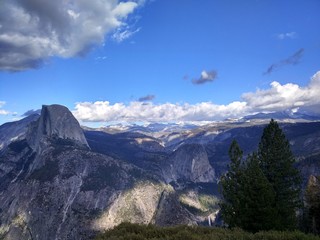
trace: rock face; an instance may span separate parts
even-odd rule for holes
[[[155,223],[155,218],[157,214],[158,210],[158,205],[162,200],[162,196],[165,192],[170,191],[174,191],[172,187],[164,184],[154,183],[148,181],[136,183],[133,188],[120,194],[111,205],[107,211],[97,219],[94,223],[94,227],[98,230],[102,230],[111,228],[125,221],[133,223],[146,224],[151,223]]]
[[[28,127],[30,123],[36,121],[40,116],[37,114],[33,114],[21,120],[14,122],[6,123],[0,126],[0,150],[3,149],[12,142],[20,139],[24,139],[28,130]]]
[[[163,172],[166,182],[178,181],[200,182],[214,182],[215,178],[214,170],[211,166],[209,162],[207,154],[204,147],[198,144],[188,144],[184,145],[176,150],[166,163]]]
[[[35,119],[24,126],[24,135],[9,143],[0,152],[0,239],[29,239],[36,240],[90,239],[94,237],[97,231],[103,231],[124,221],[128,221],[140,223],[173,224],[183,223],[196,224],[198,219],[179,201],[179,195],[172,186],[163,181],[163,177],[156,174],[151,165],[145,169],[137,166],[136,162],[131,163],[129,154],[123,156],[129,157],[124,161],[119,158],[115,158],[92,151],[89,147],[79,124],[66,107],[57,105],[43,106],[40,118]],[[209,169],[207,164],[203,169],[200,165],[208,162],[202,148],[192,147],[192,158],[186,158],[187,161],[180,172],[178,164],[185,162],[178,155],[174,158],[176,162],[173,179],[184,178],[196,181],[205,181],[209,178],[204,172],[204,168]],[[144,156],[150,148],[140,148],[138,143],[134,149],[142,149],[135,159],[158,154],[151,152]],[[156,164],[154,170],[160,166]],[[168,160],[164,157],[159,160]]]
[[[44,143],[47,138],[52,138],[70,140],[80,145],[89,147],[87,141],[83,133],[83,131],[78,122],[74,117],[70,111],[66,107],[59,105],[44,105],[41,111],[41,115],[37,124],[32,128],[30,133],[31,137],[30,142],[32,147],[38,148],[43,141]]]
[[[311,175],[309,179],[308,184],[306,190],[305,200],[306,212],[307,217],[305,222],[307,222],[310,224],[306,224],[307,229],[311,232],[316,235],[320,233],[320,176],[315,176]]]
[[[2,211],[0,219],[2,227],[2,233],[5,239],[78,239],[87,239],[91,237],[95,230],[91,227],[91,221],[106,210],[113,200],[113,196],[118,194],[126,189],[130,189],[132,184],[136,179],[129,174],[134,168],[111,158],[68,145],[60,146],[51,145],[52,149],[42,153],[33,159],[35,162],[39,158],[45,159],[43,166],[33,170],[28,174],[12,175],[18,171],[11,171],[12,177],[8,176],[9,184],[1,183],[0,204]],[[29,172],[26,167],[25,172]]]
[[[306,158],[297,163],[297,166],[301,173],[303,182],[303,187],[306,187],[308,183],[309,180],[310,182],[310,177],[315,176],[320,176],[320,154],[316,154],[318,155],[311,156]]]

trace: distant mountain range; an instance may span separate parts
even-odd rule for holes
[[[313,115],[311,115],[306,113],[287,111],[280,111],[282,112],[266,113],[259,113],[252,115],[247,116],[242,119],[245,120],[249,120],[266,119],[270,120],[272,118],[276,120],[284,120],[291,121],[289,120],[302,121],[319,121],[320,119],[320,115],[311,114]]]
[[[288,110],[288,111],[273,112],[265,113],[262,112],[235,119],[225,119],[224,121],[212,122],[189,122],[167,123],[151,123],[140,125],[142,124],[128,123],[121,123],[114,125],[108,125],[95,130],[99,130],[110,133],[129,132],[157,133],[162,132],[178,132],[195,129],[200,127],[204,127],[213,125],[229,123],[235,123],[252,122],[253,125],[264,122],[266,123],[272,119],[283,122],[289,122],[294,123],[299,122],[303,122],[320,121],[320,115],[305,113],[297,111]]]
[[[146,125],[121,124],[95,129],[81,127],[68,109],[59,105],[42,106],[41,114],[31,115],[19,121],[0,125],[0,239],[89,239],[95,237],[96,233],[110,228],[124,221],[140,223],[152,223],[160,225],[187,224],[196,224],[205,225],[218,223],[218,202],[219,198],[218,183],[221,176],[226,172],[229,161],[228,149],[232,140],[236,139],[246,155],[256,149],[264,127],[271,118],[278,120],[289,141],[297,161],[296,165],[301,171],[305,185],[310,175],[320,175],[320,122],[318,117],[295,113],[262,113],[242,118],[205,124],[185,123],[153,123]]]

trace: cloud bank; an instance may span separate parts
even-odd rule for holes
[[[268,75],[277,70],[287,65],[295,65],[299,63],[300,63],[301,58],[302,58],[304,53],[304,49],[303,48],[299,49],[299,50],[289,57],[277,63],[275,63],[271,65],[270,66],[264,74],[264,75]]]
[[[242,94],[241,101],[236,101],[226,105],[220,105],[209,102],[205,102],[194,104],[175,104],[171,103],[157,104],[141,102],[132,102],[128,105],[121,103],[110,104],[108,101],[86,102],[77,103],[73,112],[76,118],[84,122],[107,122],[116,121],[139,122],[154,122],[191,121],[212,121],[223,120],[227,118],[237,118],[252,114],[259,112],[268,112],[289,110],[300,111],[305,113],[320,114],[320,70],[311,79],[308,85],[304,87],[295,84],[289,83],[282,85],[277,82],[272,82],[269,89],[261,90],[254,92]]]
[[[0,70],[11,71],[19,71],[40,67],[49,57],[56,56],[66,58],[83,55],[91,49],[94,45],[103,43],[106,34],[111,33],[119,28],[123,28],[126,24],[127,17],[143,2],[134,0],[122,2],[115,0],[79,0],[75,1],[71,0],[56,0],[52,1],[32,0],[2,0],[0,10]],[[119,33],[118,39],[121,40],[130,36],[129,32]]]
[[[239,113],[241,113],[241,109],[246,107],[244,102],[235,102],[228,105],[216,105],[210,102],[204,102],[193,105],[187,103],[183,104],[176,104],[168,103],[156,105],[151,103],[147,104],[142,102],[132,102],[128,105],[121,103],[117,103],[112,105],[107,101],[98,101],[93,103],[89,102],[77,103],[75,108],[76,110],[72,113],[80,120],[86,122],[101,122],[116,121],[139,122],[153,122],[160,121],[158,122],[181,121],[205,121],[219,119],[223,119],[227,116],[235,116]]]

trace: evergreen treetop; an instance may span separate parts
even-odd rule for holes
[[[221,181],[223,201],[221,204],[221,214],[226,224],[230,227],[240,227],[246,230],[254,232],[261,230],[290,230],[297,227],[297,220],[296,211],[301,205],[300,199],[301,193],[301,180],[299,171],[294,166],[295,160],[291,151],[289,143],[277,122],[272,119],[269,124],[264,129],[259,146],[258,152],[248,156],[246,161],[243,163],[243,153],[236,141],[232,141],[229,151],[229,155],[231,162],[229,166],[229,171],[222,177]]]
[[[225,222],[231,227],[235,227],[240,226],[241,220],[238,216],[240,215],[242,199],[243,198],[242,191],[242,185],[243,175],[242,162],[243,152],[240,148],[237,142],[233,140],[229,149],[229,156],[231,161],[229,167],[229,171],[221,178],[222,194],[225,201],[220,204],[221,209],[221,213]]]
[[[276,229],[283,230],[296,228],[297,222],[296,211],[301,205],[301,179],[299,171],[294,167],[295,159],[291,151],[289,143],[277,122],[271,119],[270,123],[265,127],[259,144],[258,155],[260,166],[264,174],[272,186],[275,193],[275,205],[276,213],[274,220],[277,224]]]

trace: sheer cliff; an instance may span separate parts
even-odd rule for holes
[[[37,239],[41,240],[80,239],[90,239],[99,231],[107,229],[125,221],[140,223],[152,223],[165,225],[183,223],[194,224],[206,218],[189,212],[179,199],[182,192],[177,191],[161,177],[161,161],[167,161],[168,154],[164,152],[154,153],[153,160],[158,162],[153,166],[143,167],[143,161],[138,161],[140,155],[150,153],[142,158],[147,159],[154,147],[142,148],[141,152],[136,157],[136,161],[131,162],[129,155],[123,155],[123,159],[116,154],[109,152],[99,153],[91,149],[79,124],[68,109],[59,105],[51,105],[42,107],[41,115],[30,120],[17,123],[19,137],[5,144],[0,153],[0,238],[8,239]],[[193,160],[187,158],[186,171],[174,173],[169,179],[176,180],[181,177],[185,177],[191,181],[209,181],[211,176],[202,174],[201,171],[208,170],[209,164],[203,148],[195,149]],[[176,157],[174,161],[176,167],[185,160]],[[201,215],[210,215],[205,210]],[[3,125],[1,131],[5,132]]]

